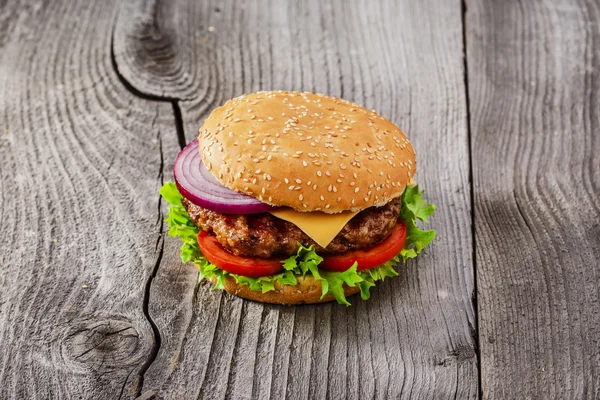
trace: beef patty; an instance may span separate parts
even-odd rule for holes
[[[327,247],[323,248],[317,244],[307,235],[295,225],[267,213],[242,215],[234,214],[221,214],[193,204],[184,198],[182,203],[193,221],[199,228],[214,236],[225,249],[237,256],[258,257],[264,258],[289,256],[296,253],[299,243],[306,247],[314,245],[317,252],[321,254],[336,254],[373,246],[386,238],[396,224],[400,210],[400,198],[394,199],[384,206],[365,209],[350,220]]]

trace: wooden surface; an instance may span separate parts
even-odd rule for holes
[[[467,44],[474,183],[477,276],[482,389],[484,398],[548,398],[567,399],[600,398],[600,28],[600,4],[596,1],[492,1],[468,1]]]
[[[561,0],[517,2],[484,0],[454,1],[208,1],[52,2],[28,1],[0,2],[0,398],[321,398],[600,398],[600,198],[600,100],[600,14],[598,2]],[[406,131],[418,152],[418,180],[438,209],[432,223],[439,237],[417,260],[399,268],[400,276],[377,285],[368,303],[355,298],[350,308],[332,304],[288,308],[247,302],[196,284],[197,272],[179,260],[179,241],[164,235],[164,211],[157,188],[171,177],[172,162],[181,145],[192,138],[209,111],[234,95],[262,89],[308,90],[343,97],[378,110]]]

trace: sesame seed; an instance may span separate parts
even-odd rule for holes
[[[340,202],[342,198],[340,197],[338,197],[337,200],[337,202]]]
[[[259,169],[258,168],[255,172],[255,174],[260,174],[263,172]]]
[[[235,117],[234,122],[238,122],[242,120],[240,118],[236,118]]]
[[[261,189],[261,191],[264,195],[265,194],[265,190],[266,191],[264,187]]]
[[[298,198],[301,202],[303,200],[303,196],[301,193]]]
[[[257,180],[255,177],[252,181],[253,184],[256,184]]]
[[[350,182],[350,186],[355,186],[355,182]]]
[[[313,190],[316,190],[318,186],[316,185],[318,184],[314,184],[313,186]]]
[[[272,155],[269,155],[267,158],[268,162],[269,161],[272,159]]]
[[[254,161],[252,162],[258,163],[260,160],[258,158],[256,158],[252,160]]]
[[[256,117],[257,116],[253,115],[249,118],[252,120],[256,119]]]
[[[321,195],[320,197],[321,201],[324,201],[325,200],[324,196]]]
[[[228,133],[229,137],[233,137],[234,136],[233,132],[230,132]]]
[[[296,181],[296,183],[300,184],[303,182],[299,179],[294,180]]]
[[[307,162],[303,160],[303,162],[302,162],[304,167],[307,167],[308,165],[308,163]]]
[[[292,185],[287,188],[290,190],[294,190],[294,185]]]
[[[320,170],[318,172],[317,170],[317,174],[320,178],[322,175],[322,174]]]
[[[332,192],[333,188],[332,190],[332,185],[329,185],[328,187],[328,191],[331,192]]]
[[[286,178],[284,178],[284,182],[287,184],[289,184],[289,180]]]
[[[355,193],[359,192],[359,187],[356,187],[354,190]]]
[[[327,209],[331,208],[330,207],[330,204],[326,204],[325,207]]]

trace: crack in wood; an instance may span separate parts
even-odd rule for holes
[[[162,203],[162,199],[159,195],[157,205],[159,226],[160,226],[159,234],[155,248],[159,252],[151,274],[147,280],[145,285],[143,303],[142,307],[144,315],[152,329],[154,337],[154,342],[149,356],[145,363],[141,366],[139,373],[139,381],[136,392],[136,397],[139,397],[142,393],[144,381],[144,375],[156,358],[160,349],[162,340],[160,332],[157,325],[150,315],[149,310],[150,292],[154,278],[155,278],[162,260],[164,249],[164,225],[162,221],[164,218],[161,207]],[[180,110],[176,99],[172,98],[152,96],[145,94],[138,90],[120,73],[116,59],[114,49],[115,22],[111,31],[110,48],[110,52],[111,64],[116,75],[125,88],[135,96],[151,101],[170,102],[172,106],[174,115],[176,131],[179,145],[182,149],[185,145],[185,134]],[[160,153],[159,177],[161,184],[164,183],[164,159],[162,138],[158,130],[157,137],[159,144],[158,148]],[[123,395],[124,385],[119,398]],[[126,383],[129,379],[129,375],[125,381]]]
[[[483,394],[481,374],[481,362],[479,328],[479,320],[477,292],[477,267],[476,244],[475,213],[474,184],[474,173],[472,152],[473,150],[471,124],[469,87],[467,49],[467,0],[461,0],[461,16],[463,39],[463,70],[466,110],[466,119],[468,154],[468,178],[470,193],[469,193],[472,248],[472,263],[474,284],[471,298],[473,303],[474,317],[474,323],[469,322],[469,327],[473,341],[478,373],[478,399],[483,398]]]
[[[119,80],[127,90],[136,96],[147,100],[154,101],[167,102],[171,103],[173,110],[175,122],[175,126],[178,142],[181,148],[185,147],[186,141],[185,136],[185,132],[180,107],[178,103],[181,99],[174,97],[150,95],[139,90],[130,82],[127,79],[120,71],[116,58],[114,48],[114,42],[116,23],[115,21],[112,32],[110,50],[111,62],[113,69]]]

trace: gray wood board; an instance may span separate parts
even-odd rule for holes
[[[597,1],[493,1],[474,0],[467,3],[467,44],[476,227],[476,254],[482,389],[484,398],[600,398],[600,217],[600,23],[600,9]]]
[[[227,99],[246,92],[269,89],[306,90],[340,96],[374,108],[406,130],[416,148],[419,164],[417,179],[426,190],[427,198],[441,206],[431,224],[439,233],[438,239],[419,259],[399,268],[400,276],[378,285],[368,303],[355,298],[350,308],[332,304],[313,306],[285,307],[256,304],[216,292],[203,284],[192,294],[192,267],[181,268],[177,241],[167,237],[164,256],[151,287],[149,310],[161,333],[161,347],[144,380],[144,390],[158,393],[160,397],[305,398],[433,398],[472,398],[477,396],[477,365],[474,338],[473,274],[468,171],[468,147],[460,1],[349,2],[333,1],[239,3],[234,1],[180,1],[157,3],[131,2],[122,9],[115,31],[114,53],[118,70],[134,89],[149,97],[172,100],[181,111],[183,131],[190,141],[209,112]]]
[[[111,2],[24,2],[4,2],[0,11],[0,221],[0,399],[135,398],[140,387],[140,378],[157,349],[152,327],[144,313],[145,288],[159,259],[162,247],[158,192],[163,172],[163,158],[170,159],[178,152],[171,104],[143,100],[131,94],[119,80],[111,61],[111,33],[119,9]]]

